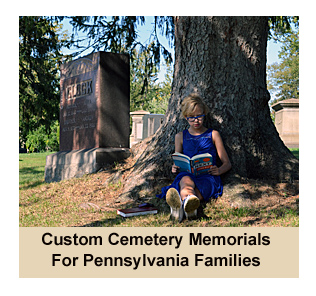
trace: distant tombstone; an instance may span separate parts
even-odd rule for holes
[[[150,112],[142,110],[138,110],[140,111],[134,111],[130,113],[132,120],[132,131],[130,137],[130,145],[132,146],[142,140],[143,140],[143,130],[144,126],[143,119],[144,115],[149,114],[150,114]]]
[[[164,114],[151,114],[150,112],[142,110],[138,110],[140,111],[135,111],[130,113],[132,118],[132,130],[130,138],[130,145],[132,146],[137,143],[152,135],[156,132],[163,122],[164,118]]]
[[[118,54],[103,52],[96,52],[62,65],[61,69],[60,88],[61,95],[60,100],[60,152],[48,156],[46,160],[45,177],[46,182],[56,181],[81,176],[86,173],[91,173],[96,171],[104,165],[129,156],[129,143],[130,79],[129,56],[124,54]]]
[[[299,99],[289,99],[283,100],[278,102],[271,106],[275,111],[275,125],[280,137],[284,143],[288,148],[299,148]]]

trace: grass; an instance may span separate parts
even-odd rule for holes
[[[35,153],[19,154],[19,180],[20,190],[25,189],[31,188],[44,183],[44,176],[45,170],[46,156],[54,152],[46,152],[44,153]]]
[[[247,227],[252,226],[299,227],[299,198],[298,193],[294,191],[285,184],[279,184],[272,188],[259,183],[239,184],[239,191],[234,192],[224,188],[224,195],[215,201],[205,204],[199,209],[199,219],[192,221],[177,222],[169,220],[170,208],[164,201],[152,196],[147,196],[141,201],[131,203],[117,202],[122,190],[122,181],[106,184],[111,172],[105,171],[55,183],[44,183],[44,176],[45,158],[49,153],[20,154],[20,179],[20,200],[19,204],[20,226],[29,227],[55,226],[116,227],[184,227],[188,226],[201,227]],[[131,207],[144,201],[150,202],[159,208],[159,213],[155,215],[140,216],[128,218],[123,218],[116,214],[116,208]],[[244,205],[233,205],[230,198],[234,193],[237,197],[241,194],[247,194],[251,203]],[[298,158],[299,153],[298,149],[292,153]],[[120,169],[120,165],[116,163],[116,169]]]
[[[296,158],[299,159],[299,148],[292,148],[290,149],[289,149]]]

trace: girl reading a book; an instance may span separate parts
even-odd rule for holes
[[[175,152],[183,153],[191,158],[196,155],[204,153],[210,153],[213,158],[213,165],[208,172],[209,173],[196,176],[188,172],[180,172],[178,167],[174,164],[172,166],[172,172],[178,175],[171,185],[162,188],[162,193],[158,197],[165,198],[171,210],[171,218],[178,219],[180,223],[184,218],[193,219],[197,217],[197,210],[201,201],[207,202],[212,198],[216,198],[222,194],[223,187],[221,182],[220,175],[230,170],[231,164],[225,149],[219,132],[204,126],[204,119],[209,110],[201,98],[196,94],[191,94],[183,100],[181,107],[182,116],[188,121],[189,128],[175,135]],[[221,167],[216,167],[216,154],[218,155],[222,163]]]

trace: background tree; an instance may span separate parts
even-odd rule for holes
[[[131,111],[139,110],[143,110],[147,107],[149,102],[154,98],[155,92],[155,85],[158,79],[158,75],[159,71],[155,63],[152,63],[150,54],[149,50],[141,51],[134,49],[132,54],[131,65],[130,93],[131,107]]]
[[[292,29],[284,35],[279,36],[278,40],[282,43],[281,49],[279,53],[279,58],[281,62],[272,64],[273,65],[268,66],[268,89],[274,92],[276,99],[271,103],[281,100],[293,98],[299,98],[299,31],[297,27],[296,29]]]
[[[50,134],[51,130],[50,128],[59,118],[59,66],[62,56],[61,49],[64,44],[65,36],[60,34],[60,27],[54,18],[36,16],[19,16],[19,116],[20,142],[25,143],[29,133],[43,126],[46,133]]]
[[[158,83],[158,86],[156,92],[155,98],[151,101],[150,106],[151,109],[149,109],[151,113],[165,114],[167,110],[170,96],[171,94],[171,90],[173,74],[173,65],[168,64],[170,65],[166,65],[166,74],[165,72],[164,80]]]
[[[166,72],[164,80],[160,82],[158,80],[159,71],[156,65],[148,62],[150,58],[150,50],[140,51],[134,49],[131,64],[130,94],[131,107],[130,107],[131,111],[144,110],[154,113],[165,114],[170,96],[172,77],[172,69],[170,64],[166,66]]]

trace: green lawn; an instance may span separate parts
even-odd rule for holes
[[[290,150],[294,156],[298,159],[299,159],[299,148],[294,148],[290,149]]]
[[[44,177],[46,160],[46,156],[55,152],[46,152],[44,153],[35,153],[19,154],[19,181],[20,189],[26,189],[31,188],[44,183]]]

